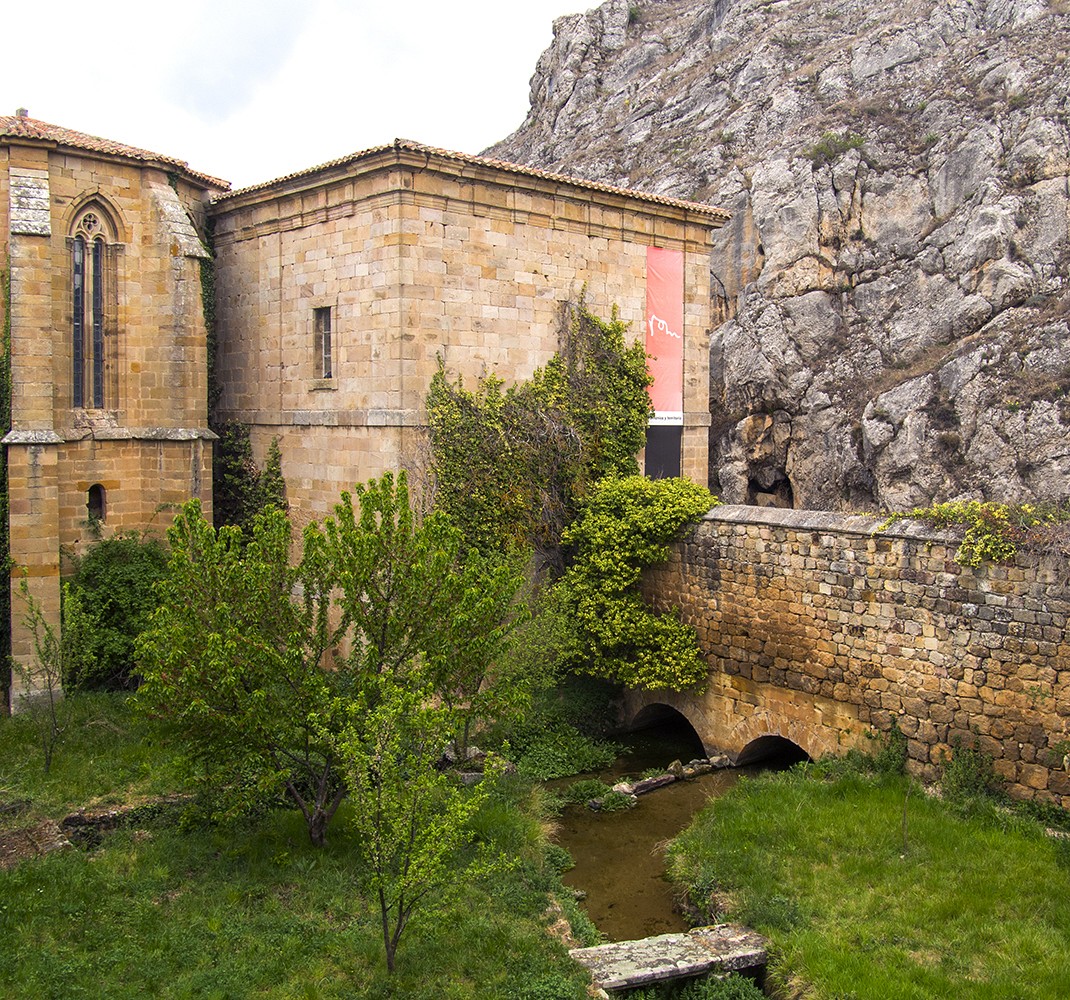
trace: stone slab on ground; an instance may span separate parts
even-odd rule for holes
[[[736,924],[720,924],[692,929],[691,931],[571,950],[570,955],[589,970],[596,984],[606,990],[623,990],[678,978],[752,970],[765,966],[767,959],[766,940],[753,930]]]
[[[63,834],[57,824],[49,819],[36,824],[0,833],[0,870],[8,870],[25,860],[38,857],[51,852],[71,848],[71,843]]]

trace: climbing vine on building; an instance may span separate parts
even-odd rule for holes
[[[681,690],[703,683],[707,672],[698,647],[695,631],[673,612],[656,613],[647,606],[640,591],[641,571],[668,558],[670,544],[685,527],[718,503],[709,490],[683,479],[650,480],[641,476],[609,477],[598,483],[584,503],[582,516],[564,532],[563,542],[575,552],[572,563],[555,588],[555,599],[578,627],[570,665],[574,671],[599,676],[632,688]]]
[[[427,401],[430,429],[431,467],[436,483],[436,506],[461,527],[468,544],[485,552],[533,545],[542,563],[559,571],[563,566],[560,550],[561,533],[577,515],[580,501],[598,479],[610,473],[625,476],[639,472],[635,456],[643,448],[650,409],[645,349],[642,344],[625,345],[626,324],[614,313],[608,321],[593,315],[582,300],[563,309],[558,353],[529,380],[507,386],[496,376],[485,376],[472,391],[465,388],[460,379],[451,380],[443,363],[433,378]]]
[[[0,563],[4,568],[3,577],[4,585],[0,587],[0,662],[3,666],[0,673],[0,705],[6,704],[6,692],[10,684],[11,614],[10,588],[7,583],[7,569],[10,562],[9,504],[7,445],[0,445]],[[5,266],[0,272],[0,293],[3,311],[2,340],[0,347],[0,437],[6,436],[11,427],[12,382],[11,377],[11,307],[10,262],[6,261]]]
[[[281,470],[281,451],[278,438],[273,438],[262,470],[257,466],[253,456],[248,425],[237,422],[228,422],[217,428],[219,438],[215,445],[213,475],[213,511],[216,528],[225,525],[239,525],[248,536],[255,515],[268,504],[286,511],[285,483]]]

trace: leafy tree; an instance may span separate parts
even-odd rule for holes
[[[132,687],[136,684],[135,647],[137,638],[146,627],[157,602],[154,585],[167,574],[168,552],[158,541],[133,532],[95,541],[75,562],[75,572],[68,587],[64,589],[62,642],[68,647],[63,684],[66,690],[118,690]]]
[[[34,663],[32,667],[19,661],[13,661],[13,669],[20,677],[27,692],[20,708],[30,720],[42,750],[43,770],[45,774],[49,773],[56,749],[63,737],[67,726],[66,714],[63,710],[61,683],[70,649],[70,645],[65,645],[45,617],[40,601],[31,594],[27,580],[24,576],[19,583],[19,597],[25,605],[23,624],[33,639]]]
[[[330,566],[342,626],[350,640],[348,662],[354,676],[364,678],[386,673],[402,677],[418,664],[424,667],[435,694],[452,712],[457,724],[455,748],[464,754],[473,727],[478,721],[523,712],[542,674],[522,667],[513,651],[514,631],[529,618],[522,556],[484,555],[471,548],[462,558],[460,533],[441,512],[433,512],[418,523],[412,508],[405,473],[395,481],[390,474],[356,487],[355,496],[345,492],[332,517],[325,521],[321,535],[315,527]]]
[[[506,388],[501,380],[489,375],[471,392],[459,380],[451,382],[442,366],[433,378],[428,397],[432,469],[437,483],[436,503],[462,530],[467,544],[486,551],[533,546],[541,564],[561,571],[560,539],[563,528],[577,516],[579,501],[597,479],[611,472],[624,476],[638,472],[635,456],[643,446],[650,407],[644,345],[625,345],[626,326],[614,315],[607,323],[592,314],[582,301],[564,310],[559,351],[532,379]]]
[[[378,902],[387,968],[392,974],[399,942],[414,913],[441,906],[451,888],[492,871],[500,863],[496,858],[472,849],[477,836],[468,823],[485,801],[495,771],[491,765],[479,787],[470,790],[437,767],[455,726],[449,710],[434,703],[431,689],[421,684],[415,673],[404,683],[384,673],[367,685],[355,700],[337,707],[349,717],[339,741],[351,802],[349,814],[368,894]]]
[[[474,549],[469,551],[455,581],[456,600],[444,620],[441,634],[428,659],[429,676],[436,695],[452,713],[457,725],[453,746],[461,760],[466,756],[472,729],[479,721],[507,722],[524,714],[530,706],[533,689],[550,681],[546,670],[541,671],[516,649],[516,632],[531,620],[530,603],[522,599],[525,582],[521,558],[485,555]]]
[[[219,427],[219,438],[215,446],[213,474],[213,504],[214,518],[216,526],[235,525],[241,527],[246,536],[250,532],[255,514],[268,504],[286,510],[285,483],[281,473],[281,451],[277,437],[272,440],[263,470],[259,469],[254,461],[248,426],[239,422],[228,422]]]
[[[578,645],[572,657],[571,668],[629,686],[650,689],[665,687],[678,690],[703,682],[707,670],[699,654],[694,630],[672,613],[656,614],[645,605],[640,590],[641,570],[668,558],[669,544],[685,525],[704,514],[717,501],[706,489],[682,479],[649,480],[641,476],[609,477],[599,482],[585,503],[581,517],[564,532],[563,541],[574,549],[574,560],[554,590],[564,612],[576,620]]]
[[[270,506],[254,518],[248,540],[237,527],[214,529],[203,520],[197,502],[188,503],[169,533],[172,549],[169,575],[160,587],[161,604],[140,644],[144,682],[138,701],[163,724],[217,790],[222,784],[228,797],[223,815],[238,813],[268,794],[283,790],[303,812],[312,842],[320,845],[347,789],[339,757],[340,733],[358,728],[353,706],[375,711],[377,693],[411,678],[415,691],[425,689],[424,665],[434,663],[442,700],[475,717],[496,703],[482,688],[496,679],[491,654],[501,653],[513,622],[523,615],[512,606],[515,576],[491,576],[491,603],[485,607],[473,591],[489,586],[458,561],[459,532],[439,513],[418,522],[411,509],[406,478],[387,475],[344,493],[331,518],[305,528],[301,560],[290,565],[291,529],[284,513]],[[458,677],[478,660],[485,672],[482,685],[458,693]],[[453,617],[462,611],[480,632],[458,633]]]
[[[320,844],[345,792],[334,746],[320,735],[324,720],[316,716],[331,700],[344,675],[323,670],[320,663],[338,635],[329,622],[330,585],[322,561],[314,556],[295,567],[289,564],[291,529],[285,513],[270,507],[254,517],[247,544],[236,526],[213,529],[203,518],[198,500],[187,503],[167,534],[172,547],[168,575],[159,586],[161,602],[139,644],[144,682],[138,695],[138,705],[162,722],[212,788],[225,787],[224,815],[236,815],[275,789],[284,789],[304,815],[312,843]]]
[[[441,513],[432,513],[420,523],[412,511],[405,473],[396,479],[388,472],[380,479],[357,485],[353,493],[345,492],[321,528],[313,524],[306,532],[306,556],[312,546],[336,590],[335,603],[341,614],[339,632],[349,639],[350,651],[346,659],[346,670],[357,678],[385,673],[403,674],[418,655],[434,652],[444,626],[457,602],[456,558],[461,539],[458,532]]]

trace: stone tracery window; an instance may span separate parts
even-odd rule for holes
[[[72,286],[71,356],[72,360],[71,405],[75,407],[100,409],[116,405],[115,398],[109,398],[109,380],[107,376],[110,361],[107,340],[108,327],[114,320],[114,315],[109,315],[109,308],[114,302],[114,271],[109,244],[114,242],[103,215],[92,207],[77,216],[70,241]]]

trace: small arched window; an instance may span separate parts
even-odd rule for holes
[[[87,495],[87,514],[89,523],[103,523],[106,519],[106,490],[101,484],[90,485]]]
[[[110,232],[102,213],[92,208],[82,212],[76,220],[71,244],[72,300],[71,348],[72,352],[72,383],[71,404],[75,407],[101,409],[115,403],[108,396],[108,374],[109,361],[106,340],[107,328],[115,317],[109,315],[109,307],[114,300],[114,279],[110,265],[112,255],[109,251]]]

